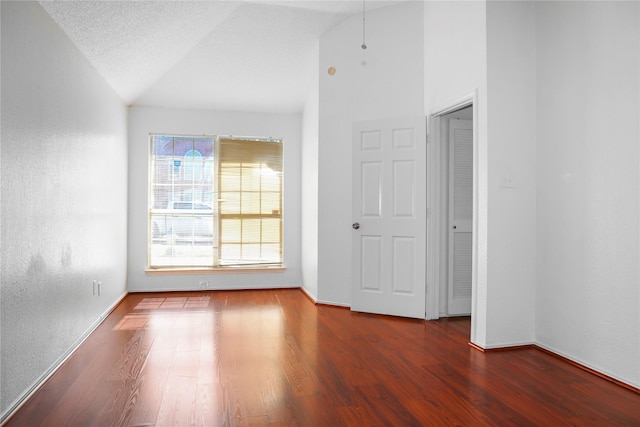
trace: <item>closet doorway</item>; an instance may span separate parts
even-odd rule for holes
[[[474,296],[474,267],[476,240],[475,230],[476,206],[474,195],[477,190],[476,174],[474,166],[476,162],[476,140],[474,122],[474,96],[470,96],[448,108],[433,113],[430,117],[428,164],[430,171],[428,178],[428,191],[429,209],[427,255],[428,282],[431,286],[427,301],[427,318],[434,319],[441,317],[462,316],[472,315]]]

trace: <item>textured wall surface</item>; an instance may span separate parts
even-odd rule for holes
[[[640,251],[639,206],[640,184],[639,166],[640,114],[640,3],[634,2],[537,2],[536,6],[537,64],[537,242],[536,340],[542,346],[640,388]]]
[[[318,225],[319,221],[318,214],[318,154],[319,144],[318,137],[319,115],[319,66],[318,62],[319,44],[315,49],[315,60],[304,109],[302,127],[303,136],[302,149],[302,183],[301,200],[302,204],[301,237],[302,287],[317,300],[318,290]]]
[[[486,310],[487,314],[485,347],[495,347],[531,344],[534,340],[534,306],[536,279],[536,155],[535,132],[535,20],[533,2],[514,1],[494,2],[487,2],[487,132],[488,136],[487,165],[487,200],[488,216]]]
[[[36,2],[6,2],[2,1],[2,55],[1,235],[1,410],[3,414],[55,365],[126,291],[126,195],[127,189],[126,106]],[[92,280],[102,281],[102,296],[93,296]]]

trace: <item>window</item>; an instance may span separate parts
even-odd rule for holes
[[[162,268],[217,267],[247,265],[282,264],[282,231],[283,141],[264,138],[202,137],[151,135],[150,159],[149,248],[149,268]]]

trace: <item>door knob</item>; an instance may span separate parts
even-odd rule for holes
[[[356,222],[352,224],[352,228],[356,230],[360,228],[360,226],[358,222]]]
[[[456,225],[454,225],[451,227],[455,230],[457,228]]]

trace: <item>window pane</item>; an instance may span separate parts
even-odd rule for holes
[[[261,235],[261,219],[246,219],[242,221],[242,243],[259,243]]]
[[[240,164],[226,164],[221,167],[220,188],[221,191],[240,191],[241,187],[241,171]]]
[[[262,244],[262,259],[268,262],[281,262],[281,248],[279,243],[273,244]]]
[[[240,193],[223,192],[225,193],[221,193],[220,209],[222,214],[239,214],[241,210],[240,205]]]
[[[220,138],[220,147],[221,169],[226,170],[225,165],[241,165],[239,197],[241,204],[240,211],[232,212],[228,191],[221,197],[225,200],[221,205],[229,204],[221,208],[226,215],[233,215],[242,219],[242,243],[240,263],[262,262],[273,263],[281,262],[282,252],[281,240],[282,234],[281,212],[282,208],[282,142],[271,140],[245,140],[229,138]],[[236,198],[232,199],[237,202]]]
[[[262,243],[276,243],[280,241],[280,237],[281,235],[280,230],[280,226],[281,222],[280,219],[262,219]]]
[[[213,170],[214,138],[153,135],[151,139],[151,165],[149,233],[149,265],[153,267],[192,266],[211,266],[217,258],[217,247],[218,243],[215,206],[212,202],[218,198],[214,195]]]
[[[252,261],[256,262],[261,260],[261,245],[257,244],[242,244],[242,261]]]
[[[280,200],[280,193],[267,193],[263,192],[261,195],[261,213],[271,215],[278,215],[281,207]]]
[[[242,214],[260,214],[260,192],[252,192],[248,193],[243,191],[242,196],[242,208],[241,210]]]
[[[227,261],[225,260],[233,261],[237,261],[241,259],[241,252],[242,244],[226,244],[221,247],[221,261]]]
[[[208,224],[203,224],[193,218],[186,219],[191,226],[191,232],[186,232],[186,225],[181,223],[186,218],[163,214],[151,214],[151,221],[152,225],[149,260],[150,265],[160,267],[183,266],[206,266],[211,265],[212,261],[217,256]],[[185,233],[173,233],[173,229],[182,228],[185,226]]]
[[[239,219],[223,219],[221,223],[221,243],[235,243],[241,241],[241,225],[242,221]]]
[[[241,187],[242,191],[260,191],[260,179],[259,170],[254,169],[256,165],[247,164],[243,164],[241,180]]]
[[[197,150],[193,149],[188,151],[185,154],[183,158],[183,168],[184,180],[189,181],[201,181],[203,172],[203,161],[201,153]]]
[[[203,182],[209,184],[207,185],[211,185],[213,184],[214,174],[214,162],[212,157],[208,158],[205,158],[203,162],[204,162],[203,167]]]
[[[263,169],[261,190],[264,191],[276,192],[280,192],[280,177],[278,173],[268,168]]]

